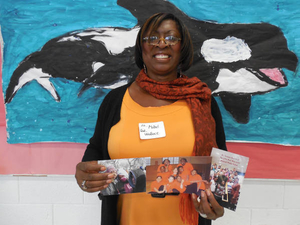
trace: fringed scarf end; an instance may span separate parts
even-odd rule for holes
[[[198,217],[199,215],[194,206],[194,204],[192,200],[191,195],[187,194],[181,194],[180,197],[180,202],[179,207],[181,220],[186,224],[191,225],[197,225],[198,223]]]

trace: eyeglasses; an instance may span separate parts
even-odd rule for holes
[[[168,36],[164,38],[160,38],[156,36],[151,36],[149,37],[144,37],[142,40],[146,42],[150,45],[157,46],[159,45],[160,41],[164,41],[165,44],[168,45],[172,46],[177,44],[181,39],[182,38],[178,38],[173,36]]]

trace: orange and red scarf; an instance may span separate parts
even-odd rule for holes
[[[191,111],[195,133],[195,143],[193,151],[193,156],[209,156],[213,147],[217,147],[216,138],[215,122],[211,112],[211,91],[206,84],[201,81],[196,77],[190,78],[184,75],[182,75],[178,78],[172,81],[164,82],[160,82],[153,80],[147,76],[142,69],[135,80],[139,86],[157,99],[172,100],[185,100],[187,103]],[[180,214],[183,221],[191,225],[194,224],[198,224],[198,213],[195,209],[190,195],[186,194],[181,194],[180,209]]]

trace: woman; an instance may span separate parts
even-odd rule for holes
[[[168,178],[170,175],[170,173],[166,172],[166,170],[165,166],[161,166],[160,168],[160,172],[157,173],[157,176],[161,176],[162,178],[163,183],[167,183],[168,182]]]
[[[175,177],[171,175],[170,177],[169,175],[168,182],[166,185],[166,191],[167,193],[171,193],[175,192],[177,193],[180,191],[175,189],[177,185],[177,183],[175,181]]]
[[[124,168],[119,168],[117,171],[117,177],[118,183],[117,181],[116,187],[119,193],[119,194],[130,193],[134,190],[133,189],[129,182],[129,176],[128,172],[123,169]]]
[[[164,159],[166,160],[163,160],[162,164],[159,165],[157,171],[158,172],[160,172],[160,169],[163,165],[165,168],[165,172],[171,173],[172,171],[172,165],[170,164],[170,160],[168,159]]]
[[[238,201],[240,190],[239,178],[236,178],[234,181],[233,186],[232,184],[231,194],[231,198],[230,202],[231,206],[231,209],[234,210],[236,209],[236,206]]]
[[[191,176],[189,176],[189,181],[191,184],[196,183],[197,185],[197,191],[198,193],[199,189],[201,190],[205,190],[205,183],[204,183],[200,174],[198,174],[197,169],[196,171],[195,169],[191,171]]]
[[[175,184],[176,183],[175,187],[173,188],[176,190],[180,193],[184,193],[186,191],[186,187],[189,182],[187,182],[180,177],[182,176],[177,176],[176,180]]]
[[[88,145],[82,161],[76,168],[76,178],[78,183],[83,190],[89,192],[102,191],[112,182],[112,175],[105,173],[98,173],[98,171],[105,171],[105,167],[97,164],[95,160],[140,157],[151,157],[155,158],[164,157],[203,155],[209,155],[213,146],[226,149],[225,138],[221,116],[217,105],[208,87],[197,78],[188,78],[180,73],[187,70],[192,65],[193,52],[191,39],[187,29],[174,15],[159,13],[149,18],[141,28],[137,36],[135,57],[137,65],[141,70],[134,82],[125,86],[112,90],[103,101],[99,111],[95,132]],[[115,224],[129,225],[142,224],[157,224],[157,217],[160,224],[197,224],[199,219],[199,224],[210,224],[210,220],[223,216],[224,210],[216,201],[210,191],[201,192],[201,201],[197,202],[197,195],[182,194],[177,196],[169,195],[164,198],[154,198],[145,193],[130,194],[117,196],[102,197],[102,215],[101,222],[106,225]],[[163,120],[163,123],[150,139],[141,139],[142,131],[138,129],[140,124],[144,125],[157,124]]]
[[[151,184],[151,189],[150,193],[165,193],[166,191],[166,187],[164,183],[162,182],[162,178],[161,176],[157,176],[155,182],[154,180]]]
[[[190,171],[184,170],[183,166],[178,166],[177,169],[178,167],[178,172],[177,176],[181,176],[182,178],[183,179],[187,181],[189,180]]]
[[[211,175],[209,180],[211,192],[214,193],[216,188],[216,185],[217,177],[212,176]]]
[[[177,167],[182,166],[185,171],[188,171],[188,173],[192,173],[190,172],[194,169],[191,163],[187,162],[187,159],[185,158],[181,158],[180,160],[180,164],[177,165]]]
[[[226,187],[227,183],[224,182],[226,181],[220,181],[222,182],[218,183],[214,194],[216,199],[216,200],[222,204],[223,204],[222,199],[224,199],[225,194],[227,194],[226,191]]]
[[[178,168],[176,166],[173,170],[171,175],[174,175],[172,176],[177,177],[178,173]]]

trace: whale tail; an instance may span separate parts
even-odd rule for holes
[[[19,65],[16,69],[11,77],[9,84],[6,90],[5,99],[5,104],[6,104],[10,103],[18,91],[23,87],[30,82],[34,80],[38,82],[42,87],[50,93],[55,100],[59,102],[60,101],[60,97],[55,89],[54,85],[51,83],[49,79],[50,79],[51,75],[46,73],[40,68],[36,68],[36,66],[30,59],[32,55],[30,55],[24,59]]]
[[[29,80],[25,81],[26,80],[22,79],[22,74],[23,76],[24,72],[28,71],[34,66],[27,60],[23,60],[25,61],[22,61],[14,72],[11,78],[8,86],[6,90],[5,99],[5,103],[10,103],[18,91],[19,90],[25,85],[29,82]]]

